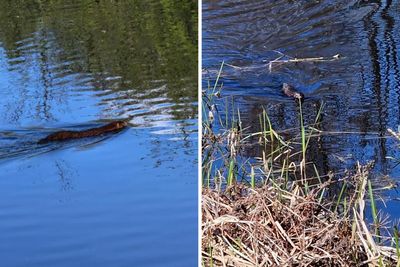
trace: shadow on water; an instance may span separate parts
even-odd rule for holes
[[[0,233],[0,257],[4,266],[192,266],[197,264],[197,39],[197,3],[191,0],[165,1],[108,1],[86,0],[50,1],[22,1],[0,0],[0,29]],[[48,134],[62,129],[79,130],[101,125],[114,120],[123,120],[129,123],[128,129],[116,134],[40,145],[36,142]]]
[[[400,176],[398,164],[387,157],[399,158],[400,154],[396,141],[388,137],[387,128],[397,129],[400,122],[400,91],[399,60],[400,26],[400,1],[314,1],[223,1],[203,1],[203,80],[214,79],[222,61],[233,66],[225,66],[221,80],[224,85],[223,94],[232,98],[233,103],[240,109],[244,128],[248,127],[249,131],[259,131],[259,115],[265,106],[275,128],[279,130],[299,127],[298,105],[281,93],[282,82],[290,83],[307,96],[303,107],[305,123],[313,123],[320,106],[325,103],[320,122],[320,131],[342,133],[321,135],[310,147],[310,155],[322,173],[326,173],[330,170],[336,172],[354,168],[357,161],[364,163],[374,160],[374,172],[377,177],[388,175],[396,179]],[[342,55],[339,60],[320,62],[303,62],[280,64],[274,64],[270,72],[268,63],[281,55],[280,53],[296,58],[331,57],[337,54]],[[261,157],[263,149],[253,148],[245,152],[252,157]],[[392,203],[388,209],[390,213],[398,215],[400,210]],[[392,197],[398,196],[394,191]]]

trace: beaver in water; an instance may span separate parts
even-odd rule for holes
[[[71,139],[75,139],[89,137],[98,136],[106,133],[117,132],[121,131],[123,129],[127,126],[127,122],[123,121],[116,121],[109,123],[101,127],[93,128],[81,131],[60,131],[53,133],[42,139],[38,141],[38,144],[42,144],[54,141],[62,141]]]
[[[303,101],[304,99],[304,94],[300,92],[297,92],[294,88],[294,87],[286,83],[283,83],[282,90],[283,92],[286,96],[295,98],[299,100],[299,101]]]

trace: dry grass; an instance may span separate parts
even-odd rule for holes
[[[242,184],[237,184],[227,187],[223,192],[204,188],[202,196],[202,257],[204,266],[379,266],[394,266],[397,259],[395,248],[377,246],[364,220],[364,196],[368,174],[368,167],[359,167],[357,172],[349,178],[357,185],[351,197],[352,201],[348,208],[349,212],[340,213],[332,211],[333,203],[328,201],[320,203],[319,198],[323,185],[304,196],[300,187],[295,186],[290,190],[283,190],[269,184],[253,189]]]

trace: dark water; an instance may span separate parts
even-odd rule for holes
[[[197,4],[191,0],[169,1],[10,1],[0,0],[0,256],[2,266],[195,266],[197,262],[197,27]],[[62,143],[38,145],[37,141],[50,133],[60,129],[78,130],[98,126],[116,119],[128,120],[130,126],[119,134]]]
[[[204,0],[203,5],[203,79],[215,78],[219,66],[223,60],[236,68],[225,66],[221,81],[224,83],[223,96],[231,96],[235,104],[241,111],[241,118],[245,127],[249,126],[251,130],[258,130],[259,120],[258,115],[262,110],[262,105],[266,108],[275,128],[280,130],[299,126],[298,107],[294,101],[281,94],[281,88],[283,81],[292,84],[307,97],[303,107],[306,124],[313,122],[320,106],[325,103],[321,119],[320,130],[347,133],[322,135],[310,148],[313,159],[321,172],[326,173],[330,170],[336,172],[342,171],[346,168],[353,169],[357,161],[363,163],[374,161],[374,175],[378,178],[387,175],[398,181],[400,172],[397,162],[387,157],[400,158],[398,143],[391,138],[387,138],[387,127],[397,130],[400,118],[400,1],[392,1],[216,1]],[[267,64],[280,56],[279,52],[295,58],[322,57],[331,57],[337,54],[342,55],[339,60],[320,62],[305,62],[276,65],[269,71]],[[389,202],[388,211],[399,216],[400,210],[396,202]],[[248,151],[248,156],[260,156],[262,151]],[[396,192],[392,192],[391,197],[398,197]]]

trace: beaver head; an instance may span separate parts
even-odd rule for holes
[[[118,130],[116,129],[121,129],[127,126],[127,122],[125,121],[116,121],[112,122],[107,125],[106,124],[107,128]]]
[[[283,91],[285,95],[298,99],[298,100],[303,101],[304,99],[304,94],[300,92],[297,92],[294,88],[294,87],[286,83],[283,83],[282,90]]]

